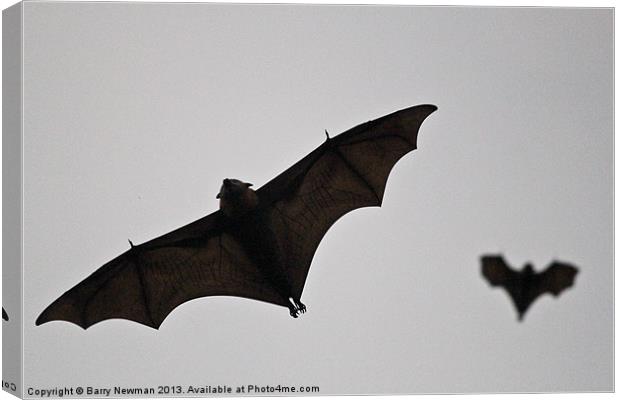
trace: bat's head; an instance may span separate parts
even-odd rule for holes
[[[228,179],[224,179],[220,191],[215,198],[220,199],[220,209],[228,216],[233,218],[238,217],[255,208],[258,204],[258,198],[254,190],[250,189],[253,184],[234,179]]]
[[[533,264],[527,263],[524,267],[522,271],[525,274],[529,275],[533,275],[535,272],[532,265]]]
[[[216,197],[217,199],[224,198],[229,198],[236,197],[242,195],[246,191],[253,185],[250,183],[243,182],[237,179],[233,179],[225,178],[219,192]]]

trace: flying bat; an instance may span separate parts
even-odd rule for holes
[[[224,179],[218,198],[220,202],[219,210],[187,225],[139,245],[130,244],[130,249],[107,263],[61,296],[43,311],[36,321],[36,326],[54,320],[70,321],[85,329],[100,321],[114,318],[127,319],[158,329],[168,314],[179,305],[196,298],[219,295],[243,297],[286,307],[293,318],[307,310],[301,298],[309,268],[318,245],[330,227],[344,214],[362,207],[381,206],[388,175],[397,161],[416,147],[418,131],[424,119],[438,108],[432,105],[420,105],[401,110],[355,127],[334,137],[328,136],[322,144],[285,171],[255,191],[251,184],[235,179]]]
[[[2,308],[2,319],[6,321],[9,321],[9,319],[8,315],[3,307]]]
[[[545,293],[549,293],[556,297],[573,285],[578,269],[574,266],[566,263],[555,261],[550,264],[545,271],[536,273],[531,264],[527,263],[521,271],[514,270],[507,265],[502,256],[490,255],[481,256],[482,274],[491,286],[500,286],[506,290],[517,309],[519,322],[522,320],[527,310],[537,298]]]

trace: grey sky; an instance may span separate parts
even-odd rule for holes
[[[24,103],[25,107],[25,387],[173,385],[320,385],[322,394],[590,390],[612,390],[612,303],[613,17],[611,9],[463,8],[93,3],[25,3]],[[309,312],[293,321],[286,309],[248,300],[224,297],[195,300],[176,309],[157,331],[126,321],[106,321],[86,331],[62,321],[34,327],[34,319],[54,299],[127,247],[127,238],[140,243],[216,210],[215,196],[224,176],[263,184],[324,141],[324,128],[333,134],[401,108],[425,102],[440,107],[421,127],[417,151],[400,160],[390,176],[382,208],[357,210],[340,220],[328,233],[315,256],[303,297]],[[573,262],[581,268],[575,287],[556,300],[548,296],[536,302],[520,325],[506,295],[480,279],[479,255],[501,251],[516,268],[531,260],[539,270],[555,258]]]

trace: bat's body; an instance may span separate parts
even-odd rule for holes
[[[59,298],[43,311],[36,321],[37,325],[54,320],[65,320],[86,328],[102,320],[114,318],[129,319],[157,329],[174,308],[192,299],[208,296],[223,295],[249,298],[287,307],[293,318],[307,309],[300,300],[312,259],[321,240],[327,231],[341,216],[357,208],[381,205],[388,176],[395,163],[403,156],[416,148],[417,134],[422,123],[437,107],[430,105],[422,105],[405,109],[355,127],[326,141],[298,162],[257,190],[250,189],[251,185],[235,179],[225,179],[218,197],[220,201],[220,210],[178,229],[136,246],[107,263]]]
[[[269,218],[257,210],[260,200],[255,191],[249,188],[253,185],[234,179],[225,179],[220,192],[217,196],[220,200],[220,208],[226,221],[227,231],[243,248],[247,255],[257,266],[265,278],[282,297],[292,302],[288,304],[290,315],[296,318],[298,314],[306,311],[306,307],[292,291],[291,285],[283,261],[283,256],[275,234],[271,226]]]
[[[8,315],[5,310],[6,309],[2,308],[2,319],[6,321],[9,321],[9,319]]]
[[[518,320],[522,320],[527,310],[538,297],[546,293],[556,296],[573,285],[578,269],[566,263],[552,262],[544,272],[536,273],[531,264],[526,264],[521,271],[515,271],[507,265],[501,256],[492,256],[488,255],[481,257],[482,273],[491,286],[499,286],[505,289],[516,307],[518,314]]]
[[[531,264],[526,264],[519,274],[518,272],[511,280],[507,281],[505,287],[511,298],[517,310],[519,320],[521,320],[529,307],[540,294],[536,284],[538,276],[534,271]]]

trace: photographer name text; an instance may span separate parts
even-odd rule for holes
[[[109,387],[80,386],[72,387],[37,388],[28,387],[26,392],[30,396],[41,398],[80,397],[126,397],[162,395],[160,396],[182,395],[193,396],[218,395],[269,394],[316,393],[320,392],[319,386],[303,386],[273,385],[257,385],[252,384],[239,386],[217,385],[213,386],[209,385],[189,385],[185,386],[179,385],[167,385],[151,387],[123,387],[119,386]]]

